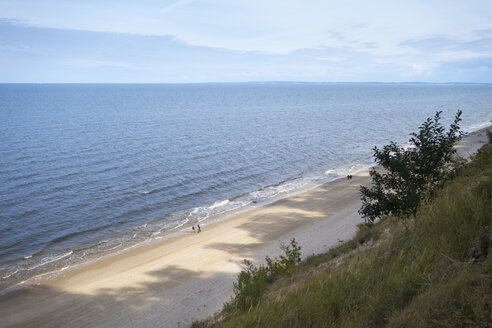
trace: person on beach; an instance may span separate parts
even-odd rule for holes
[[[201,228],[199,224],[197,225],[198,229],[198,233],[201,232]]]
[[[193,234],[195,232],[195,228],[193,224],[192,229]]]

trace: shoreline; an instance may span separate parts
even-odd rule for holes
[[[99,253],[89,254],[89,257],[85,259],[80,258],[56,267],[33,275],[5,286],[1,286],[0,295],[5,295],[17,290],[29,287],[31,285],[41,283],[45,281],[55,279],[64,273],[79,269],[110,257],[124,254],[131,250],[149,246],[167,241],[167,240],[187,234],[191,231],[191,227],[199,223],[204,226],[227,220],[241,214],[276,202],[280,200],[306,192],[321,186],[325,184],[334,182],[338,180],[345,180],[345,176],[342,175],[325,172],[326,177],[320,178],[309,179],[293,188],[278,191],[270,196],[233,208],[224,210],[190,222],[186,217],[186,221],[166,230],[158,230],[153,232],[149,238],[118,245],[107,250],[105,249]],[[219,204],[248,196],[255,192],[264,190],[273,187],[283,186],[284,182],[302,180],[300,178],[286,180],[282,182],[266,186],[252,192],[249,192],[210,204],[189,209],[188,218],[196,209],[204,209],[215,207]],[[99,245],[95,245],[78,249],[66,249],[64,253],[55,255],[57,258],[35,264],[34,268],[40,267],[44,265],[64,258],[85,249],[96,247]],[[367,171],[370,165],[362,164],[351,165],[347,172],[351,174]],[[14,271],[1,279],[9,278],[19,272],[19,268]],[[24,260],[32,258],[32,255],[27,257],[23,257]],[[147,223],[137,228],[144,227],[151,223]],[[354,171],[350,171],[355,167],[358,167]]]
[[[54,279],[64,271],[70,271],[93,263],[105,258],[124,253],[129,250],[164,241],[187,232],[193,224],[200,223],[206,225],[225,220],[247,211],[270,204],[284,198],[293,196],[338,179],[344,179],[345,174],[353,174],[367,170],[373,165],[364,161],[358,164],[346,165],[325,171],[324,175],[316,175],[305,177],[297,177],[263,187],[256,190],[240,194],[208,204],[184,210],[181,218],[168,228],[161,229],[159,220],[152,220],[130,230],[117,233],[100,242],[78,248],[69,248],[53,253],[47,253],[39,257],[33,254],[9,261],[17,265],[10,267],[4,267],[0,279],[0,296],[10,292],[47,279]],[[487,121],[467,127],[471,134],[490,126],[492,121]],[[272,188],[275,189],[268,192],[269,196],[255,196],[255,193]],[[234,204],[237,199],[241,199],[238,204]],[[133,233],[133,238],[126,238]],[[218,211],[213,213],[218,206]],[[294,185],[288,185],[293,181]],[[85,250],[91,250],[88,254]],[[36,268],[44,267],[40,270]]]
[[[262,261],[266,255],[273,256],[280,255],[279,241],[285,242],[294,237],[301,243],[302,258],[327,250],[342,239],[350,238],[360,220],[357,211],[359,205],[358,192],[359,184],[368,179],[366,174],[354,174],[353,180],[339,179],[315,188],[236,215],[231,218],[202,226],[202,233],[186,233],[152,245],[138,247],[62,274],[56,278],[10,292],[0,296],[0,313],[6,326],[67,326],[78,326],[72,321],[90,314],[90,322],[84,321],[80,326],[109,327],[136,326],[188,326],[196,319],[202,319],[219,310],[232,294],[232,288],[243,259],[247,258],[255,262]],[[122,314],[123,309],[130,309],[142,301],[142,313],[137,314],[130,310],[128,314]],[[79,309],[81,303],[86,304],[84,312]]]
[[[273,257],[280,254],[279,241],[285,242],[294,237],[300,243],[302,258],[328,250],[332,246],[354,235],[357,223],[363,222],[357,212],[360,206],[359,185],[370,182],[366,170],[355,175],[351,181],[341,178],[311,189],[235,215],[230,218],[202,226],[202,233],[183,233],[175,237],[146,246],[141,246],[97,261],[86,266],[62,273],[59,277],[13,291],[0,296],[0,313],[6,326],[69,326],[114,327],[137,326],[145,327],[160,326],[188,326],[196,319],[203,319],[221,308],[222,304],[232,296],[232,285],[240,268],[241,259],[247,258],[257,263],[267,255]],[[466,155],[476,152],[486,138],[482,129],[468,134],[457,147],[459,152]]]

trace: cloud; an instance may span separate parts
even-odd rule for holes
[[[316,0],[301,2],[294,0],[274,0],[270,1],[254,0],[218,0],[210,1],[192,0],[170,1],[142,0],[137,3],[108,0],[99,1],[25,0],[10,1],[0,0],[2,16],[21,20],[34,26],[64,29],[149,35],[172,35],[176,38],[192,45],[243,51],[257,51],[275,54],[286,54],[299,49],[323,46],[356,48],[371,43],[370,53],[396,54],[402,49],[394,46],[405,40],[422,39],[431,35],[441,35],[452,39],[456,35],[463,35],[490,28],[490,15],[492,7],[489,1],[477,0],[472,4],[456,0],[440,0],[432,1],[418,0],[406,3],[402,2],[348,0],[339,3]]]
[[[399,42],[399,46],[407,47],[411,47],[418,50],[426,52],[434,52],[439,51],[456,48],[460,42],[456,40],[451,39],[444,37],[433,37],[435,38],[414,39],[406,40],[400,43]]]
[[[0,0],[4,19],[0,19],[0,77],[3,81],[94,82],[188,82],[268,80],[331,81],[409,81],[421,80],[440,82],[473,80],[472,72],[477,73],[477,81],[492,81],[487,60],[492,56],[489,13],[492,9],[492,4],[486,1],[477,0],[473,6],[461,1],[417,1],[410,3],[392,3],[376,0],[372,2],[349,0],[339,4],[318,0],[303,2],[292,0],[277,1],[243,0],[234,1],[218,0],[211,1],[191,0],[171,1],[143,0],[137,3],[112,0],[83,2],[52,0],[41,1],[27,0],[10,1]]]
[[[423,72],[423,68],[422,65],[417,64],[413,63],[412,64],[412,68],[418,72],[420,73]]]
[[[459,47],[460,49],[464,49],[469,50],[475,52],[484,52],[488,54],[492,54],[492,37],[487,37],[489,38],[483,38],[474,40],[467,42],[462,43]]]
[[[71,64],[79,66],[86,68],[105,68],[126,69],[130,69],[134,70],[140,68],[134,64],[122,62],[107,61],[99,60],[83,59],[81,60],[73,60],[69,63]]]
[[[451,61],[443,63],[443,66],[447,66],[445,67],[456,70],[474,70],[472,71],[479,70],[487,70],[492,72],[492,56],[484,57],[469,59]]]
[[[466,61],[482,58],[488,58],[492,57],[492,38],[472,38],[465,41],[461,40],[442,37],[436,37],[432,38],[414,39],[404,41],[398,45],[401,47],[408,47],[419,51],[414,55],[409,57],[417,61],[424,62],[426,65],[417,64],[416,66],[412,66],[416,72],[423,71],[429,72],[434,70],[435,66],[444,63],[455,62],[459,67],[459,63],[465,66]],[[428,67],[427,71],[418,67]],[[443,67],[449,68],[452,66],[448,65]]]
[[[485,29],[475,30],[474,33],[479,36],[483,37],[492,36],[492,28],[487,28],[489,29]],[[491,18],[492,20],[492,16],[491,14]]]
[[[19,79],[31,74],[31,81],[42,78],[44,82],[188,82],[271,80],[304,80],[325,81],[329,79],[346,80],[367,78],[363,75],[373,67],[374,58],[367,53],[332,47],[321,47],[317,49],[304,49],[295,51],[289,54],[272,54],[255,51],[236,51],[217,48],[191,45],[175,39],[174,36],[147,36],[117,33],[106,33],[32,27],[5,23],[0,25],[0,76],[8,81],[27,82]]]

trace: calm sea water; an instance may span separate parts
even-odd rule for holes
[[[464,111],[462,128],[475,130],[492,119],[492,85],[382,85],[260,84],[136,85],[0,85],[0,290],[29,278],[56,271],[144,242],[161,238],[172,232],[188,229],[189,225],[261,204],[362,169],[372,164],[372,146],[382,145],[392,140],[402,143],[408,141],[408,135],[437,110],[444,110],[444,122],[450,122],[457,109]]]

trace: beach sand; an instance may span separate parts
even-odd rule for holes
[[[367,171],[354,175],[353,180],[339,179],[308,191],[237,215],[224,221],[202,226],[202,233],[189,233],[152,245],[133,249],[72,271],[53,279],[0,296],[0,327],[187,327],[196,319],[203,319],[221,309],[223,303],[231,298],[233,284],[240,269],[240,263],[245,257],[259,263],[267,255],[273,257],[281,254],[279,246],[280,240],[286,243],[294,236],[301,246],[302,258],[326,251],[331,247],[355,235],[357,223],[364,222],[357,212],[360,206],[359,186],[370,182]],[[467,136],[457,148],[462,156],[472,154],[488,139],[482,129]]]

